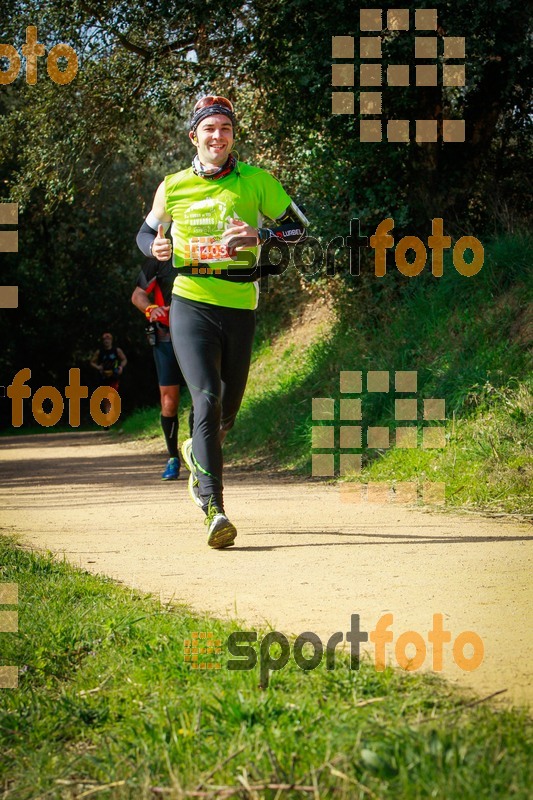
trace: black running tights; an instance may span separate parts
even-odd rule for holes
[[[216,306],[183,299],[173,295],[170,313],[171,336],[176,356],[191,395],[194,411],[194,422],[192,450],[198,473],[201,499],[206,510],[210,498],[223,511],[223,460],[221,443],[226,433],[233,425],[243,397],[249,370],[255,325],[255,311]]]

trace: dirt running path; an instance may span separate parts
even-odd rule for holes
[[[109,575],[137,588],[180,601],[221,616],[238,616],[250,627],[267,624],[288,635],[314,630],[325,642],[334,631],[349,631],[351,613],[360,613],[361,629],[371,631],[382,614],[393,613],[394,642],[404,630],[419,631],[426,640],[433,613],[442,613],[453,640],[463,630],[473,630],[484,640],[485,660],[476,672],[464,673],[453,662],[450,644],[445,652],[444,675],[484,694],[507,688],[506,698],[517,704],[533,704],[532,526],[467,515],[428,514],[422,511],[387,505],[356,505],[341,503],[337,487],[256,473],[228,473],[226,480],[227,512],[239,529],[235,548],[215,552],[206,546],[201,514],[188,498],[185,478],[168,485],[158,479],[165,457],[114,441],[104,432],[12,437],[0,440],[0,525],[4,532],[17,533],[25,544],[54,551],[91,572]],[[430,647],[425,665],[430,665]]]

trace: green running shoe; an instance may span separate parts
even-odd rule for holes
[[[184,441],[181,447],[181,451],[184,463],[190,472],[188,483],[188,490],[191,498],[198,507],[202,508],[203,504],[200,498],[199,491],[199,482],[196,469],[193,458],[192,449],[192,438],[189,438]]]
[[[221,549],[233,546],[237,533],[235,526],[230,522],[225,513],[210,502],[204,524],[208,525],[208,545],[215,549]]]

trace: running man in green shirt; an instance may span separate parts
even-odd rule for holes
[[[278,181],[266,171],[237,161],[232,153],[236,119],[232,103],[221,96],[206,96],[196,104],[190,124],[189,138],[197,150],[191,167],[166,177],[157,189],[152,208],[136,238],[143,254],[164,261],[171,257],[177,270],[170,313],[170,327],[174,350],[192,397],[194,409],[194,435],[182,445],[183,458],[190,471],[189,490],[193,501],[205,512],[209,546],[219,549],[233,545],[237,531],[224,512],[222,442],[233,425],[244,394],[250,363],[259,291],[259,247],[273,236],[292,242],[304,238],[307,221]],[[281,223],[271,228],[262,227],[264,216]],[[164,236],[171,224],[172,240]]]

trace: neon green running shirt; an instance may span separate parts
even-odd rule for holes
[[[172,218],[173,264],[178,270],[172,293],[181,297],[210,304],[234,308],[253,309],[257,308],[259,289],[257,282],[237,283],[212,277],[201,277],[179,274],[180,267],[206,263],[213,269],[227,270],[230,265],[235,270],[240,263],[231,259],[222,238],[223,231],[230,226],[230,219],[237,218],[256,228],[261,227],[263,216],[274,219],[280,216],[292,201],[277,179],[264,170],[237,161],[236,169],[220,180],[211,180],[200,177],[190,168],[165,177],[165,207]],[[247,248],[257,259],[259,250],[258,246]],[[240,266],[249,270],[249,263],[243,260]]]

